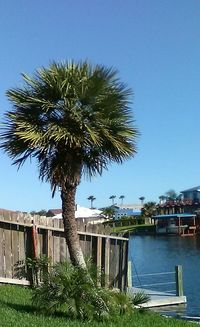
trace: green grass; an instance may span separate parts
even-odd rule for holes
[[[132,315],[123,317],[112,322],[96,323],[98,322],[87,322],[89,321],[81,322],[76,320],[72,321],[63,316],[49,316],[38,313],[31,303],[31,291],[30,289],[17,286],[7,286],[0,286],[0,326],[3,327],[65,327],[86,327],[84,326],[93,327],[185,327],[196,326],[196,324],[169,318],[165,318],[149,311],[145,311],[141,312],[137,311]]]
[[[112,232],[117,233],[124,232],[126,231],[136,233],[136,232],[141,233],[147,231],[145,232],[150,232],[152,233],[154,231],[155,227],[154,225],[148,224],[149,225],[145,224],[140,224],[142,225],[136,225],[122,226],[114,227],[112,231]]]

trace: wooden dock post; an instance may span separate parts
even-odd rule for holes
[[[176,265],[178,266],[175,266],[176,283],[176,295],[179,296],[183,296],[183,281],[182,266],[180,265]]]
[[[128,263],[128,267],[127,278],[127,286],[128,288],[132,288],[133,284],[132,286],[132,263],[129,259]]]

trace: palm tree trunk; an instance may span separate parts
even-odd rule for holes
[[[82,251],[80,246],[78,233],[77,232],[77,227],[75,219],[75,202],[76,186],[70,186],[72,185],[68,186],[62,187],[61,193],[62,205],[62,212],[64,227],[65,236],[70,256],[71,261],[73,265],[86,269],[86,266]]]

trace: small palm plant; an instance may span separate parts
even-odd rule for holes
[[[33,295],[33,303],[40,309],[49,313],[62,312],[70,318],[77,318],[83,320],[107,320],[122,315],[132,313],[135,306],[147,302],[149,298],[143,294],[133,295],[106,288],[98,287],[96,285],[99,274],[90,261],[86,261],[88,270],[92,279],[85,279],[85,272],[82,268],[73,266],[70,262],[64,262],[56,264],[45,277],[42,284],[35,287]],[[99,301],[100,298],[104,301]]]

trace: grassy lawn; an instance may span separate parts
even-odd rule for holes
[[[7,286],[0,286],[0,326],[3,327],[51,327],[82,327],[86,326],[95,327],[185,327],[196,326],[196,324],[173,319],[160,317],[159,315],[148,311],[140,312],[136,312],[131,316],[125,317],[109,323],[107,322],[102,323],[92,322],[81,322],[76,320],[72,321],[69,320],[65,317],[59,317],[47,316],[37,313],[36,309],[31,304],[31,291],[30,289],[17,286]]]
[[[136,225],[122,226],[114,227],[112,231],[112,232],[117,233],[128,231],[129,232],[136,232],[141,233],[146,231],[151,232],[153,232],[155,228],[155,226],[150,224],[149,225],[145,224],[140,224],[142,225]]]

